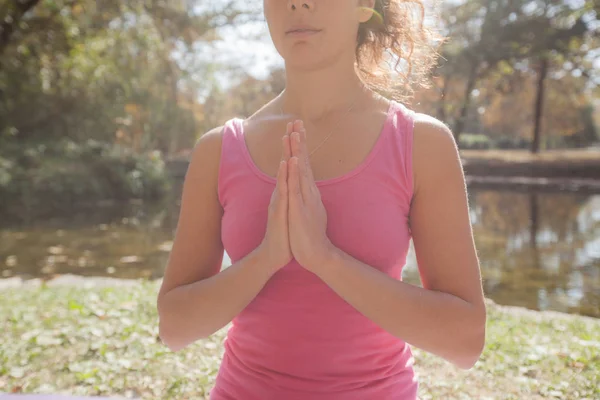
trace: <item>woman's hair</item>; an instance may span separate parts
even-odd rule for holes
[[[425,10],[422,0],[376,0],[373,15],[370,20],[360,25],[358,32],[356,54],[358,71],[361,78],[370,88],[385,96],[401,101],[406,101],[413,97],[416,86],[429,88],[430,78],[430,72],[435,66],[438,56],[437,49],[444,39],[432,29],[424,26]]]

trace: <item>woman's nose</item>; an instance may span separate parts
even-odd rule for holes
[[[313,10],[314,8],[314,0],[288,0],[288,9],[292,10],[292,11],[296,10],[300,8],[308,10]]]

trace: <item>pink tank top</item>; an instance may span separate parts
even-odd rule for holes
[[[234,319],[224,344],[225,351],[210,400],[330,400],[339,399],[416,400],[418,384],[413,369],[413,357],[408,344],[386,332],[351,306],[317,277],[293,260],[272,277],[252,302]],[[409,209],[413,191],[412,166],[412,141],[414,113],[399,102],[392,101],[382,130],[372,150],[359,166],[341,176],[317,182],[328,217],[327,233],[333,244],[357,259],[399,280],[405,263],[411,237],[408,223]],[[239,260],[257,247],[263,238],[266,228],[268,204],[276,182],[274,178],[261,171],[252,160],[244,139],[243,119],[235,118],[228,121],[224,127],[218,189],[218,195],[224,210],[222,221],[222,242],[233,263]]]

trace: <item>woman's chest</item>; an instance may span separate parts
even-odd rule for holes
[[[392,186],[376,180],[363,180],[359,177],[347,182],[331,185],[320,186],[321,198],[327,213],[327,236],[334,245],[354,257],[372,266],[387,270],[399,263],[403,265],[408,249],[410,234],[408,223],[409,209],[409,202],[401,197],[401,192],[394,190]],[[254,181],[255,190],[245,190],[240,186],[240,196],[231,193],[224,210],[222,222],[222,240],[226,251],[234,262],[249,253],[260,244],[266,231],[270,198],[274,187],[263,182]]]

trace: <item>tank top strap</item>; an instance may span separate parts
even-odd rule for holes
[[[226,198],[225,193],[235,176],[245,169],[245,161],[242,147],[240,142],[243,138],[241,128],[243,120],[237,117],[228,120],[224,123],[222,131],[222,142],[220,160],[218,175],[218,197],[223,208],[226,204]]]
[[[392,101],[391,108],[392,106],[391,114],[387,122],[387,130],[386,145],[383,152],[378,158],[381,166],[380,172],[388,177],[401,197],[409,203],[412,199],[414,187],[413,180],[413,136],[415,116],[416,113],[400,102],[396,101]]]
[[[416,112],[401,103],[397,103],[399,108],[398,113],[398,118],[402,121],[401,125],[401,129],[396,130],[396,134],[398,141],[398,146],[400,146],[403,152],[403,158],[404,170],[407,187],[409,191],[411,199],[414,191],[413,172],[413,149],[414,127]]]

